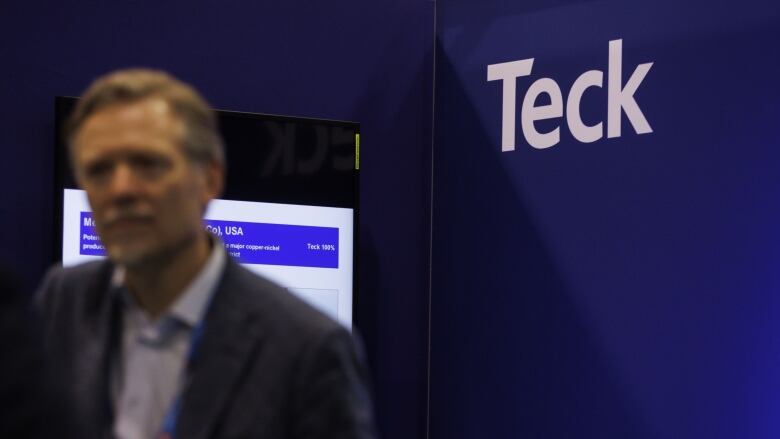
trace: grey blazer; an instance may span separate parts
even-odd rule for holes
[[[188,383],[183,391],[176,437],[183,439],[232,438],[372,438],[376,436],[362,352],[347,330],[278,286],[250,272],[229,258],[205,319],[205,330],[196,360],[190,367]],[[44,322],[46,343],[68,382],[79,418],[93,430],[88,437],[111,438],[113,415],[109,392],[109,373],[119,338],[120,312],[116,295],[108,293],[113,265],[106,260],[67,268],[53,268],[46,276],[37,297]]]

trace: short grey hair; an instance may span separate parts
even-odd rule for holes
[[[98,78],[90,85],[76,106],[65,125],[64,137],[73,158],[73,141],[79,129],[90,116],[103,108],[117,104],[132,103],[149,98],[162,98],[185,125],[185,133],[181,143],[185,153],[194,161],[203,163],[214,161],[224,165],[224,150],[215,113],[204,99],[194,88],[166,73],[158,70],[136,68],[114,71]]]

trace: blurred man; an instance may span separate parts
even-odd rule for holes
[[[86,191],[108,260],[49,272],[39,292],[48,343],[72,382],[80,416],[95,428],[95,437],[142,438],[374,438],[372,412],[361,353],[345,329],[275,285],[243,269],[227,255],[220,241],[205,232],[202,217],[209,201],[220,194],[224,178],[224,155],[213,112],[195,90],[166,74],[147,70],[124,70],[95,80],[75,109],[65,132],[76,182]]]

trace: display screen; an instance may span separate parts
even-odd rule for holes
[[[355,226],[357,215],[357,179],[356,160],[357,124],[353,123],[218,111],[228,164],[225,193],[222,199],[211,200],[204,217],[204,228],[220,238],[227,253],[246,268],[275,282],[348,327],[352,326],[355,279]],[[105,250],[96,231],[86,193],[75,186],[63,152],[65,145],[58,141],[56,190],[61,203],[56,228],[62,264],[68,266],[105,257]],[[57,121],[60,126],[65,116],[76,102],[75,98],[57,98]]]

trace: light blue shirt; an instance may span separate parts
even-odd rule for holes
[[[224,269],[226,258],[224,247],[220,240],[212,239],[212,250],[203,268],[167,312],[153,322],[125,288],[119,288],[123,295],[121,351],[114,370],[112,385],[115,414],[113,429],[114,436],[119,439],[148,439],[156,437],[160,432],[162,422],[172,403],[181,389],[193,331],[204,316],[219,279]],[[112,284],[122,286],[125,272],[119,267],[115,272]]]

